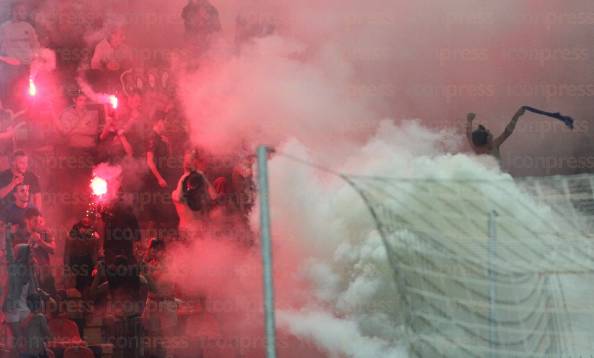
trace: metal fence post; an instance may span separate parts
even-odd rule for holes
[[[266,357],[271,358],[276,358],[275,333],[275,323],[274,300],[271,245],[270,220],[269,195],[267,157],[269,152],[267,146],[259,146],[257,151],[258,163],[258,174],[260,209],[261,248],[263,263],[264,295],[265,329],[266,335]]]
[[[497,325],[495,320],[496,314],[496,272],[494,268],[494,263],[496,255],[496,241],[497,237],[496,226],[497,211],[493,210],[489,213],[488,222],[488,266],[489,288],[489,296],[490,300],[489,305],[489,333],[490,357],[495,358],[498,356],[496,352],[497,330]]]

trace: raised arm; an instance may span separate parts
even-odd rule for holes
[[[467,138],[472,147],[472,144],[473,146],[472,137],[473,123],[472,123],[476,116],[476,114],[471,112],[467,114],[466,132]]]
[[[497,147],[504,143],[513,133],[515,129],[517,123],[519,119],[525,112],[525,111],[524,107],[520,107],[506,127],[504,131],[500,136],[495,139],[494,144]]]
[[[91,61],[91,69],[95,70],[99,70],[103,69],[103,66],[104,60],[102,56],[101,49],[101,42],[95,47]]]
[[[23,183],[24,177],[22,176],[14,176],[9,184],[8,184],[4,187],[0,188],[0,199],[4,199],[5,198],[13,191],[15,187],[22,183]]]

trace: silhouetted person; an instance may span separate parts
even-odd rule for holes
[[[200,234],[206,227],[208,220],[208,215],[218,195],[214,186],[208,180],[203,172],[205,164],[195,151],[189,151],[185,153],[183,162],[184,172],[177,182],[176,188],[171,194],[172,199],[179,219],[179,224],[178,228],[182,237],[189,238]]]
[[[24,213],[25,227],[24,234],[28,243],[31,247],[32,256],[38,270],[38,281],[39,287],[50,295],[54,295],[56,290],[54,277],[52,271],[51,261],[50,259],[54,254],[56,249],[56,245],[55,241],[48,231],[45,223],[45,219],[37,208],[27,208]]]
[[[138,266],[134,264],[125,256],[121,255],[115,257],[111,263],[106,265],[100,262],[90,290],[90,297],[107,302],[104,321],[107,338],[114,343],[114,356],[130,357],[131,358],[140,357],[140,349],[142,330],[141,318],[144,311],[148,289],[146,279],[140,274]]]
[[[50,337],[50,333],[48,325],[47,319],[42,312],[42,299],[40,295],[36,294],[32,294],[27,297],[26,303],[30,311],[28,316],[22,320],[20,324],[24,342],[23,351],[20,356],[22,358],[44,358],[48,357],[46,343]]]
[[[131,206],[124,202],[123,198],[118,198],[116,201],[103,211],[102,216],[104,223],[104,236],[103,247],[106,263],[110,264],[116,256],[123,256],[127,258],[129,262],[135,262],[134,251],[134,243],[139,241],[141,238],[138,220]]]
[[[30,312],[26,300],[29,295],[37,293],[37,286],[34,272],[32,255],[30,246],[26,244],[22,244],[16,245],[13,249],[12,244],[9,239],[6,244],[6,248],[9,274],[8,278],[7,291],[2,308],[5,315],[5,320],[11,331],[15,343],[21,341],[23,337],[23,333],[21,329],[20,322],[26,318]]]
[[[147,281],[149,292],[143,316],[145,330],[149,337],[152,344],[147,347],[145,353],[147,357],[166,357],[167,343],[167,337],[173,337],[177,323],[177,305],[175,299],[175,292],[176,288],[174,282],[166,278],[167,268],[165,264],[165,256],[166,250],[165,241],[160,239],[153,239],[150,243],[143,265],[143,274]]]
[[[92,272],[97,263],[98,257],[100,257],[101,243],[100,235],[95,227],[95,217],[93,213],[86,212],[82,219],[72,227],[66,240],[64,256],[64,262],[67,271],[75,281],[74,286],[85,298],[86,292],[92,281]]]
[[[217,35],[221,30],[221,25],[217,8],[211,4],[209,0],[189,0],[182,12],[182,17],[185,27],[185,36],[186,44],[193,54],[193,59],[197,59],[208,51]]]
[[[166,130],[166,122],[164,113],[157,112],[152,129],[152,133],[149,136],[146,155],[146,160],[149,171],[145,184],[145,193],[150,199],[146,207],[147,211],[147,219],[152,222],[159,228],[175,228],[177,225],[177,218],[175,214],[175,208],[171,200],[171,189],[175,186],[177,177],[181,168],[175,166],[174,144],[170,139]]]
[[[503,133],[496,138],[494,138],[492,133],[487,128],[480,124],[477,129],[473,131],[473,121],[476,117],[476,113],[468,113],[467,118],[467,128],[466,126],[467,137],[473,149],[476,154],[488,154],[493,156],[499,160],[501,159],[500,152],[500,146],[512,135],[518,120],[525,112],[522,106],[515,114],[505,129]]]
[[[221,26],[219,18],[218,9],[207,0],[189,0],[186,6],[183,8],[181,17],[184,21],[186,37],[193,40],[200,40],[200,36],[206,36],[221,31]]]

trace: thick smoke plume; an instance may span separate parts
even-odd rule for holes
[[[568,171],[572,168],[518,164],[523,155],[547,157],[580,153],[591,145],[579,142],[591,133],[585,100],[594,94],[589,86],[591,53],[585,25],[560,14],[585,12],[592,5],[581,0],[566,6],[552,3],[504,1],[488,3],[464,0],[429,3],[379,0],[365,1],[259,1],[255,2],[213,1],[222,14],[223,34],[196,70],[179,70],[182,104],[190,125],[192,143],[216,155],[227,156],[243,150],[253,151],[258,143],[350,173],[404,177],[500,177],[496,162],[445,153],[464,151],[462,123],[466,112],[477,111],[480,121],[496,131],[502,130],[511,114],[520,106],[526,104],[567,112],[587,124],[572,133],[527,115],[504,150],[504,166],[521,175]],[[277,157],[272,158],[272,199],[279,329],[286,335],[298,340],[305,351],[320,350],[320,356],[402,356],[401,330],[397,305],[393,305],[396,294],[383,248],[366,210],[354,191],[340,179]],[[211,312],[226,333],[240,337],[261,330],[262,313],[255,308],[261,302],[258,251],[239,247],[231,240],[212,240],[196,243],[191,251],[174,251],[171,277],[187,290],[201,293],[214,302],[247,302]],[[71,3],[72,13],[93,14],[85,25],[88,35],[101,31],[111,12],[128,16],[130,38],[149,55],[179,42],[183,32],[179,14],[185,2],[148,1]],[[234,43],[236,17],[274,23],[275,33],[240,44]],[[64,23],[51,18],[69,2],[47,1],[43,8],[54,39],[70,34],[59,30]],[[409,118],[421,118],[416,122],[401,122]]]

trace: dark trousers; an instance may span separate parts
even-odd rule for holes
[[[4,106],[16,111],[24,107],[24,101],[27,93],[28,83],[29,67],[24,65],[16,66],[9,65],[2,62],[0,62],[0,98],[3,102]]]

